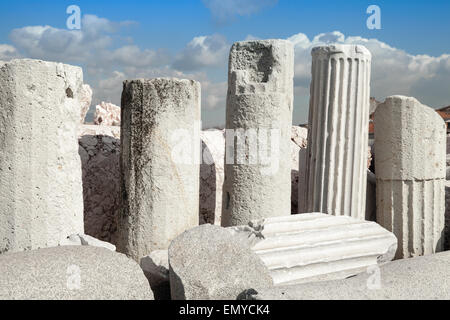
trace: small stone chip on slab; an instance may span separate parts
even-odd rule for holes
[[[169,247],[170,284],[172,300],[217,300],[236,299],[241,292],[250,287],[269,287],[273,284],[267,268],[255,253],[244,243],[235,238],[227,229],[207,224],[188,230],[176,238]]]
[[[365,271],[368,267],[393,259],[397,248],[397,240],[393,233],[386,230],[374,222],[363,221],[346,216],[336,216],[319,213],[309,213],[284,217],[268,218],[252,222],[247,226],[243,226],[228,228],[235,236],[248,243],[269,269],[275,285],[301,283],[321,280],[340,279]]]

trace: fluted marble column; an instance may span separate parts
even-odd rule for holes
[[[433,109],[423,105],[414,98],[401,96],[393,96],[387,98],[383,104],[379,105],[375,113],[375,157],[377,200],[377,222],[396,235],[399,242],[396,258],[406,258],[434,253],[443,250],[443,236],[445,221],[446,144],[446,129],[444,121]]]
[[[307,170],[307,211],[349,216],[361,219],[365,219],[366,182],[369,108],[370,102],[370,84],[371,54],[365,47],[358,45],[340,45],[334,45],[317,47],[312,50],[313,58],[309,121]]]

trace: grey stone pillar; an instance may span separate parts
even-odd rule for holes
[[[293,47],[290,42],[283,40],[239,41],[232,46],[229,61],[229,77],[226,118],[226,137],[225,176],[223,192],[222,226],[244,225],[253,219],[290,214],[291,178],[291,132],[293,105]]]
[[[83,233],[83,205],[81,165],[78,150],[77,132],[80,121],[81,104],[79,100],[82,89],[83,76],[81,68],[57,63],[26,59],[0,63],[0,252],[29,250],[60,245],[69,235]]]
[[[365,219],[365,209],[367,174],[368,123],[369,119],[371,54],[365,47],[357,45],[338,45],[317,47],[312,50],[312,74],[308,136],[307,180],[307,211],[349,216],[360,219]]]
[[[125,81],[122,96],[121,135],[121,209],[118,226],[118,251],[126,254],[137,261],[155,250],[167,249],[173,239],[186,230],[198,225],[199,221],[200,120],[200,84],[192,80],[165,79]]]
[[[387,98],[383,104],[379,105],[375,113],[375,151],[377,218],[377,222],[395,234],[399,242],[396,258],[406,258],[434,253],[442,250],[444,241],[445,209],[446,155],[446,127],[442,118],[432,109],[423,105],[414,98],[401,96],[393,96]]]

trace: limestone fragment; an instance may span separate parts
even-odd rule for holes
[[[179,300],[234,300],[244,289],[255,286],[267,287],[272,285],[272,280],[267,269],[257,255],[253,253],[249,246],[235,238],[227,229],[207,224],[188,230],[174,240],[169,249],[170,282],[172,299]]]
[[[113,126],[121,126],[121,112],[120,107],[113,104],[102,101],[99,105],[96,106],[94,117],[94,125]]]

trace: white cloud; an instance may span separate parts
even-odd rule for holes
[[[438,107],[450,104],[449,84],[450,80],[450,55],[446,54],[436,57],[425,55],[412,55],[402,50],[392,47],[387,44],[376,39],[368,39],[360,37],[346,37],[339,31],[316,35],[311,41],[305,34],[300,33],[288,38],[294,45],[295,51],[295,86],[303,89],[296,91],[306,93],[310,83],[311,73],[311,49],[316,46],[332,43],[359,44],[363,45],[371,51],[372,55],[371,95],[382,101],[389,95],[399,94],[413,96],[431,107]],[[305,96],[295,96],[299,100],[304,101]],[[308,115],[304,114],[302,120],[306,120]]]
[[[29,26],[12,30],[10,36],[12,44],[0,44],[0,61],[18,57],[26,57],[75,64],[83,67],[86,82],[92,86],[94,91],[94,104],[104,100],[120,105],[123,80],[141,78],[172,77],[193,79],[202,82],[202,106],[205,117],[216,124],[224,121],[227,86],[227,65],[228,55],[231,44],[221,35],[209,35],[194,37],[179,53],[172,56],[164,49],[151,49],[138,47],[129,39],[123,43],[124,37],[118,37],[118,32],[131,22],[111,22],[106,19],[89,15],[83,17],[82,30],[72,31],[46,26]],[[371,87],[372,95],[381,100],[390,95],[399,94],[413,96],[429,106],[438,107],[450,104],[449,84],[450,80],[450,55],[446,54],[436,57],[425,55],[413,55],[375,39],[368,39],[360,37],[347,37],[339,31],[318,34],[310,40],[305,34],[299,33],[288,38],[295,46],[295,122],[303,122],[307,121],[311,64],[311,49],[315,46],[334,42],[365,45],[373,54]],[[256,39],[254,35],[248,35],[246,39]]]
[[[8,61],[14,58],[19,58],[20,56],[16,48],[10,45],[6,44],[0,44],[0,61]]]
[[[205,5],[211,12],[214,19],[217,23],[222,24],[228,22],[233,19],[237,16],[244,16],[253,14],[258,12],[262,9],[276,4],[279,0],[202,0]]]
[[[230,46],[222,35],[212,35],[210,36],[202,36],[196,37],[191,41],[187,45],[177,57],[173,65],[177,70],[193,70],[205,67],[211,67],[226,66],[227,58]]]

